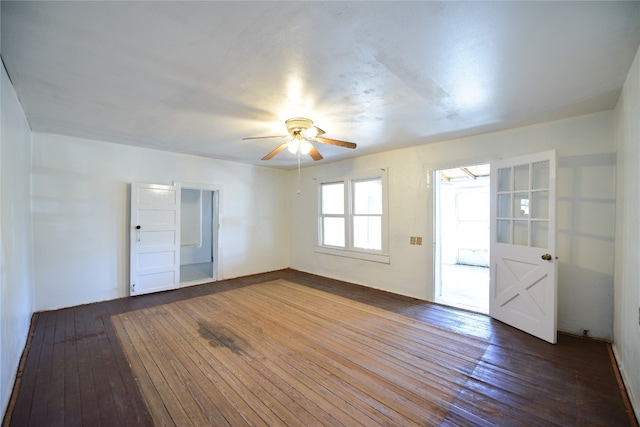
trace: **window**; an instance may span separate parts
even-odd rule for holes
[[[389,263],[389,256],[385,254],[386,224],[385,214],[386,198],[386,175],[384,170],[377,170],[377,174],[373,175],[367,174],[335,180],[322,181],[319,185],[319,213],[318,252]]]
[[[343,181],[342,182],[332,183],[321,184],[321,231],[322,241],[321,245],[326,246],[345,247],[345,194]]]
[[[374,178],[372,179],[352,181],[353,191],[353,248],[377,250],[382,250],[382,178]]]

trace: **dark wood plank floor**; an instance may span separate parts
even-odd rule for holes
[[[284,270],[173,291],[37,314],[4,426],[99,426],[172,424],[203,425],[194,415],[198,411],[206,415],[210,425],[222,425],[214,420],[224,420],[227,425],[373,425],[377,424],[468,425],[566,425],[637,426],[618,385],[608,344],[560,334],[558,345],[550,345],[484,316],[291,270]],[[393,369],[394,376],[403,376],[406,391],[399,388],[393,391],[421,416],[406,412],[373,383],[342,385],[341,381],[358,372],[362,381],[369,381],[359,370],[364,368],[378,377],[387,376],[386,369]],[[211,348],[218,344],[237,353],[248,352],[239,344],[250,339],[258,323],[269,339],[252,347],[251,363],[241,366],[230,352],[211,355],[197,345],[196,334],[207,339]],[[317,311],[335,317],[373,315],[366,329],[354,322],[344,322],[340,331],[327,327],[329,320],[300,310],[295,298],[318,304]],[[400,344],[365,351],[357,343],[392,342],[377,322],[385,317],[413,343],[413,348],[399,351]],[[350,357],[354,362],[322,367],[326,376],[320,375],[323,358],[298,360],[294,356],[310,345],[320,353],[329,345],[345,360]],[[257,284],[282,279],[304,287],[270,286],[260,297],[250,291]],[[304,341],[313,327],[332,331],[317,341]],[[242,380],[265,392],[240,397]],[[342,387],[348,388],[365,409],[349,411],[348,393]],[[420,341],[431,330],[444,334],[432,346]],[[442,360],[438,348],[455,350],[449,363]],[[433,378],[433,387],[422,379],[423,372],[441,372]],[[282,323],[296,311],[296,325]],[[232,315],[236,305],[243,311],[243,318]],[[232,401],[238,399],[233,408],[215,402]],[[239,321],[234,323],[218,317],[223,314]],[[397,414],[397,418],[377,416],[384,413]],[[191,384],[184,390],[172,384]],[[384,367],[393,356],[393,368]],[[183,324],[180,329],[167,320]],[[180,398],[167,399],[172,393]]]

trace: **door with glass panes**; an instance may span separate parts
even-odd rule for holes
[[[555,182],[556,178],[555,151],[549,151],[491,163],[491,250],[490,315],[494,318],[549,342],[556,343],[557,313],[557,263],[555,255]]]

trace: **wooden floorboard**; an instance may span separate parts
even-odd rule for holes
[[[607,343],[560,334],[557,345],[550,345],[485,316],[292,270],[284,270],[177,290],[37,314],[19,378],[3,426],[114,426],[149,425],[276,426],[373,426],[377,425],[506,426],[576,425],[637,426],[620,390]]]

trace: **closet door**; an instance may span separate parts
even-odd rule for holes
[[[130,271],[130,295],[137,295],[179,288],[180,279],[180,188],[176,186],[154,184],[132,183],[131,188]]]

